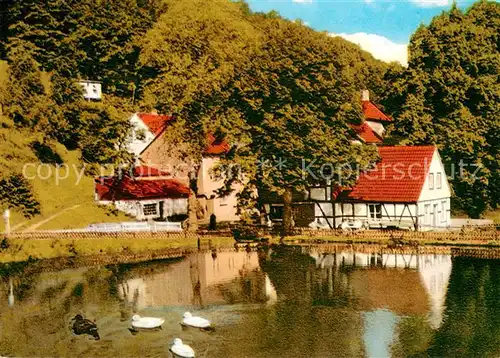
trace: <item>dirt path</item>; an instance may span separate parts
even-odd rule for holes
[[[49,217],[30,226],[21,231],[25,232],[28,231],[33,231],[40,227],[41,226],[57,217],[65,212],[76,208],[80,206],[80,204],[77,204],[62,210],[50,216]]]

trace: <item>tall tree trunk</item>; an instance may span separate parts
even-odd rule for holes
[[[290,232],[293,228],[292,207],[292,189],[290,188],[286,188],[283,197],[284,210],[283,211],[283,230],[284,234],[286,234]]]
[[[197,199],[196,194],[191,188],[190,193],[190,195],[188,201],[188,231],[190,231],[194,232],[198,230],[197,205],[198,203]]]
[[[190,174],[190,195],[188,201],[188,231],[195,232],[198,230],[198,218],[197,214],[198,204],[197,196],[198,188],[198,179],[200,168],[198,165]]]

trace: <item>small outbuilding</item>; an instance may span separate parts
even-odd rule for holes
[[[98,203],[107,205],[114,204],[117,209],[140,220],[149,220],[153,219],[162,221],[170,217],[180,215],[187,215],[188,206],[189,188],[184,184],[176,180],[169,177],[168,174],[152,167],[139,166],[133,168],[130,173],[124,173],[120,176],[100,177],[95,179],[95,196]]]

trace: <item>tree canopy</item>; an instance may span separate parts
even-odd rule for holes
[[[499,169],[500,159],[498,135],[500,127],[500,90],[499,81],[500,59],[498,35],[500,28],[500,5],[495,2],[481,1],[474,4],[464,13],[455,6],[434,18],[428,26],[421,26],[411,38],[409,49],[409,65],[406,70],[392,78],[393,83],[383,102],[396,119],[390,134],[404,144],[437,144],[450,177],[454,193],[452,202],[455,208],[476,217],[489,207],[497,207],[499,202]]]
[[[265,35],[252,60],[244,64],[233,79],[217,94],[214,109],[214,116],[218,118],[220,129],[227,136],[232,136],[237,144],[236,148],[228,157],[225,164],[236,163],[243,170],[240,178],[228,177],[228,183],[237,180],[250,187],[269,190],[283,197],[285,206],[284,225],[287,230],[291,225],[291,203],[293,191],[303,191],[309,185],[330,181],[346,185],[352,184],[355,179],[353,172],[358,167],[365,167],[376,157],[375,148],[362,145],[351,145],[353,134],[348,124],[362,121],[362,114],[359,93],[368,78],[363,72],[366,56],[354,47],[341,40],[318,33],[300,24],[271,18],[258,22]]]

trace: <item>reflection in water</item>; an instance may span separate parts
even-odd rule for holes
[[[390,357],[390,347],[393,342],[396,325],[398,321],[398,317],[391,311],[383,309],[379,309],[377,310],[363,313],[364,327],[364,334],[363,338],[367,357]]]
[[[352,288],[361,300],[365,309],[375,309],[379,307],[386,307],[400,315],[413,314],[428,314],[431,327],[436,330],[441,324],[448,284],[452,268],[451,256],[447,255],[425,254],[411,254],[361,253],[353,251],[342,251],[332,254],[322,254],[313,249],[309,254],[316,260],[316,266],[323,269],[337,268],[336,273],[344,283]],[[345,271],[349,267],[353,269]]]
[[[255,303],[265,302],[277,296],[272,284],[265,274],[260,271],[258,252],[219,252],[214,259],[212,252],[194,254],[180,262],[156,268],[154,273],[138,278],[131,278],[120,283],[118,292],[120,297],[135,305],[135,311],[150,307],[177,306],[195,305],[201,307],[214,304]]]
[[[494,260],[455,258],[445,255],[392,254],[380,252],[368,253],[342,250],[327,253],[312,249],[277,246],[268,251],[232,252],[201,252],[179,260],[157,261],[132,265],[98,266],[44,273],[35,270],[10,272],[1,269],[0,299],[0,356],[167,356],[169,342],[177,336],[194,348],[199,356],[263,357],[278,356],[296,357],[465,356],[498,356],[500,344],[500,263]],[[133,313],[165,318],[164,330],[132,336],[128,330]],[[71,334],[70,321],[77,313],[96,321],[102,340],[95,341]],[[210,334],[193,330],[183,331],[179,324],[183,312],[188,310],[208,318],[216,324],[216,331]]]
[[[12,277],[9,276],[9,287],[8,304],[9,306],[13,306],[15,300],[13,292],[13,284]]]

